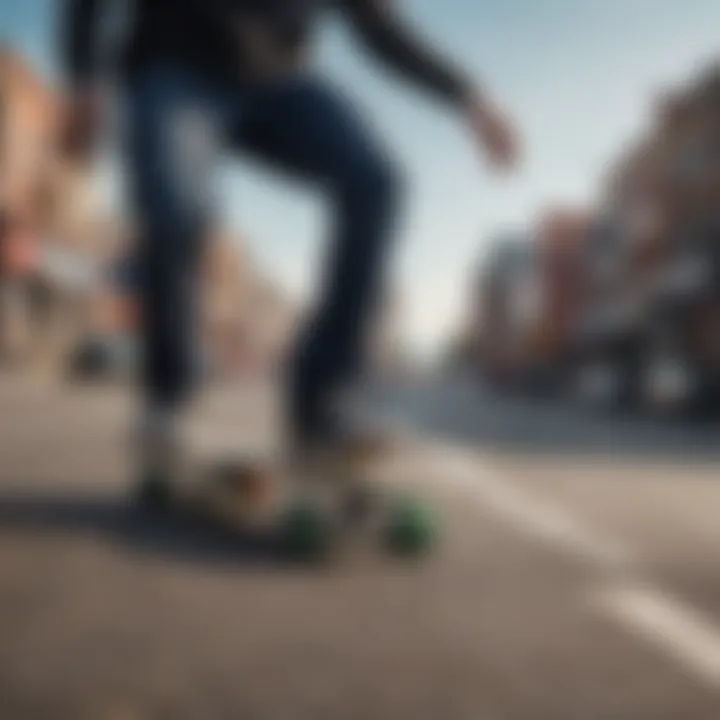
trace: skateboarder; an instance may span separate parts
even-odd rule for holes
[[[143,322],[145,438],[171,438],[176,419],[192,388],[196,367],[195,280],[202,240],[213,217],[209,191],[214,149],[220,146],[251,154],[319,186],[335,213],[329,258],[315,313],[300,336],[291,363],[288,399],[290,432],[297,441],[329,442],[354,431],[336,417],[332,398],[361,372],[364,341],[386,265],[400,192],[397,166],[339,89],[322,79],[309,57],[312,33],[319,20],[333,10],[346,19],[366,47],[383,63],[457,111],[493,164],[503,168],[513,163],[515,147],[511,130],[486,93],[410,31],[392,0],[134,0],[128,40],[119,66],[128,110],[127,156],[131,189],[143,236],[139,255]],[[67,138],[70,149],[80,154],[91,151],[101,125],[104,72],[108,69],[108,33],[102,31],[120,0],[66,0],[63,44],[72,103]]]

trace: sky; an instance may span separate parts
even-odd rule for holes
[[[460,115],[439,105],[381,70],[356,46],[339,21],[329,21],[319,40],[318,66],[345,86],[405,167],[410,192],[396,247],[394,273],[400,298],[404,337],[419,354],[431,353],[460,326],[467,312],[470,284],[479,262],[496,234],[526,227],[548,205],[571,203],[588,204],[597,196],[604,169],[647,124],[653,99],[662,88],[684,81],[700,65],[720,55],[720,3],[713,0],[417,0],[395,0],[421,30],[474,75],[514,118],[523,136],[524,162],[516,175],[502,179],[488,173]],[[243,234],[253,256],[262,269],[301,298],[311,292],[326,243],[325,229],[327,214],[315,195],[306,189],[241,161],[222,168],[217,176],[222,220]],[[55,73],[55,13],[62,0],[1,0],[0,5],[0,36],[26,52],[43,72]]]

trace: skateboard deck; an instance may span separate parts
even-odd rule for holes
[[[416,557],[426,554],[435,542],[436,525],[431,508],[417,498],[391,489],[377,480],[376,468],[392,451],[392,444],[364,443],[352,447],[310,450],[280,461],[259,457],[229,454],[196,460],[185,472],[185,478],[173,484],[160,477],[145,485],[145,505],[246,536],[251,536],[272,544],[289,557],[299,560],[318,560],[352,554],[375,548],[397,556]]]

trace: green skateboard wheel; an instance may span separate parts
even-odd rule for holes
[[[309,504],[299,504],[290,508],[283,519],[281,531],[284,548],[292,558],[305,561],[319,560],[326,556],[330,550],[331,538],[331,531],[329,519],[320,509]]]
[[[426,503],[410,498],[404,498],[397,501],[391,509],[387,526],[385,539],[390,551],[397,555],[409,557],[422,555],[430,551],[436,542],[437,534],[437,523],[433,511]]]

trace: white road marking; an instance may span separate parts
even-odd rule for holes
[[[384,410],[381,414],[385,421],[393,427],[393,433],[404,438],[417,448],[431,448],[423,451],[431,461],[436,463],[441,474],[440,485],[453,485],[464,492],[469,493],[484,506],[506,522],[512,523],[516,529],[552,545],[564,553],[576,556],[599,565],[606,571],[627,571],[639,564],[636,555],[617,541],[603,536],[580,523],[563,508],[533,495],[513,484],[505,477],[498,479],[497,474],[479,455],[464,447],[447,443],[432,442],[429,437],[416,431],[402,414]]]
[[[713,622],[692,608],[672,598],[657,588],[625,585],[602,590],[590,599],[591,604],[609,617],[622,624],[628,631],[645,639],[681,664],[686,671],[712,688],[720,688],[720,631]]]
[[[720,627],[693,608],[671,597],[660,588],[641,581],[642,567],[637,555],[628,548],[588,528],[563,508],[549,503],[518,487],[505,478],[499,478],[488,465],[472,452],[461,448],[439,446],[430,451],[442,472],[441,482],[471,495],[487,509],[525,534],[544,541],[565,553],[594,564],[611,573],[610,579],[599,585],[589,597],[590,606],[621,625],[631,634],[648,642],[678,664],[686,674],[714,690],[720,688]]]
[[[433,448],[431,455],[436,458],[442,473],[442,483],[452,485],[473,497],[494,514],[524,533],[553,545],[564,553],[574,555],[599,565],[606,570],[626,570],[636,565],[637,561],[635,554],[621,544],[590,529],[579,522],[563,508],[531,494],[504,478],[499,480],[491,468],[471,452],[451,447],[441,446]]]

